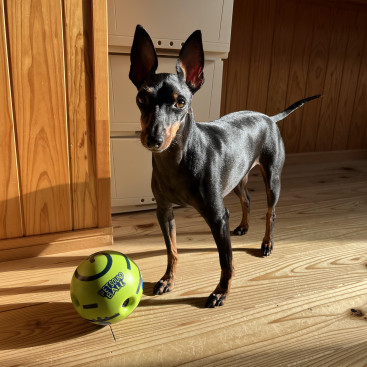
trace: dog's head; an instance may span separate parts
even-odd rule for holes
[[[152,41],[149,35],[142,26],[137,25],[131,52],[131,63],[129,77],[138,90],[136,101],[141,113],[141,142],[148,149],[154,152],[162,152],[170,146],[191,107],[192,96],[200,88],[204,81],[203,69],[204,65],[204,55],[200,30],[194,31],[182,46],[176,66],[176,74],[156,73],[158,65],[158,58]]]

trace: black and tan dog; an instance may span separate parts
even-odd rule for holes
[[[222,200],[233,189],[240,199],[243,215],[241,223],[234,231],[235,236],[247,233],[250,198],[246,186],[249,172],[254,166],[259,165],[265,182],[268,207],[266,218],[266,229],[261,248],[262,256],[268,256],[273,250],[273,229],[275,217],[275,209],[280,193],[280,178],[285,156],[284,147],[276,122],[282,119],[306,102],[320,96],[314,96],[297,102],[278,115],[270,117],[258,112],[243,111],[232,113],[210,123],[195,123],[191,106],[193,95],[203,84],[204,55],[200,31],[195,31],[182,46],[176,66],[177,74],[155,73],[158,65],[158,59],[151,39],[143,27],[137,25],[131,52],[131,65],[129,77],[138,89],[136,101],[141,113],[141,143],[153,153],[152,190],[157,202],[157,217],[163,233],[168,253],[168,263],[166,272],[154,288],[154,295],[169,292],[174,287],[177,259],[176,234],[172,203],[192,206],[201,214],[210,227],[218,249],[221,269],[221,275],[219,283],[206,302],[206,307],[222,306],[228,295],[234,273],[229,224],[229,213]]]

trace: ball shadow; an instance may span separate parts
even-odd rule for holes
[[[63,302],[54,302],[50,303],[21,303],[2,306],[0,309],[0,323],[1,327],[0,340],[0,350],[17,349],[50,344],[83,336],[95,332],[103,327],[95,325],[86,321],[77,314],[71,303]]]

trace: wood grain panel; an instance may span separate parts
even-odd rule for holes
[[[287,152],[298,152],[355,149],[359,149],[367,146],[366,82],[366,47],[367,4],[361,1],[299,0],[280,0],[265,3],[254,0],[244,1],[234,0],[231,47],[228,59],[225,63],[221,115],[243,109],[253,109],[272,115],[298,100],[319,93],[324,95],[322,100],[314,101],[293,114],[278,125],[282,134]]]
[[[363,51],[365,27],[366,22],[364,13],[358,13],[350,31],[346,52],[341,86],[340,91],[334,130],[332,149],[335,150],[342,150],[347,148],[349,131],[351,126],[351,120],[353,112],[354,102],[359,73]]]
[[[309,64],[307,75],[305,96],[310,96],[322,93],[324,87],[328,58],[330,39],[331,17],[331,11],[330,7],[320,6],[313,6],[313,20],[314,18],[313,37],[313,42],[311,48]],[[314,151],[317,137],[316,121],[318,121],[321,104],[320,98],[312,104],[304,107],[303,119],[297,150],[303,152]]]
[[[348,40],[349,30],[356,15],[355,11],[337,8],[332,11],[333,26],[330,31],[331,35],[331,39],[328,59],[328,63],[323,93],[324,96],[321,102],[321,107],[317,133],[315,151],[326,151],[331,150],[332,144],[332,134],[334,130],[335,121],[340,90],[343,70],[343,63],[345,56],[346,48]]]
[[[40,1],[19,1],[7,0],[6,4],[9,33],[9,49],[13,90],[19,160],[21,190],[24,213],[24,230],[26,235],[72,230],[69,160],[67,141],[67,133],[65,99],[64,66],[61,5],[58,0]]]
[[[247,98],[247,109],[261,112],[265,112],[266,108],[267,95],[271,63],[271,55],[273,36],[273,31],[275,19],[275,12],[277,1],[257,0],[254,15],[252,47],[250,63],[249,82],[249,92]]]
[[[22,225],[18,178],[14,134],[12,103],[11,98],[7,51],[5,22],[3,8],[3,0],[0,0],[0,94],[0,110],[2,115],[0,125],[0,206],[0,239],[22,236],[23,232]]]
[[[96,155],[96,166],[97,186],[96,195],[97,199],[98,215],[97,219],[98,227],[109,227],[111,224],[111,198],[110,179],[111,175],[110,160],[110,135],[109,112],[109,83],[108,60],[107,20],[107,2],[104,0],[96,0],[92,2],[93,30],[93,51],[94,55],[93,62],[94,100],[95,132],[96,141],[95,145]]]
[[[312,41],[312,30],[310,33],[310,23],[313,28],[312,7],[304,7],[302,3],[298,3],[296,13],[299,15],[295,27],[291,55],[291,65],[289,75],[287,91],[287,106],[305,97],[305,93],[309,63]],[[285,146],[287,152],[297,152],[303,117],[304,109],[300,109],[289,116],[283,124],[282,134]]]
[[[282,178],[283,188],[278,206],[274,253],[267,259],[259,255],[264,226],[264,213],[266,209],[266,197],[261,175],[250,177],[249,184],[252,189],[251,228],[245,237],[231,236],[236,271],[230,296],[224,306],[209,310],[203,308],[206,298],[217,282],[220,270],[217,251],[209,227],[193,208],[175,208],[175,215],[177,224],[180,261],[174,290],[161,296],[153,296],[153,286],[165,270],[166,252],[162,235],[154,211],[114,215],[113,221],[119,238],[115,241],[114,249],[123,252],[138,264],[144,281],[144,293],[139,305],[131,315],[120,323],[105,327],[97,327],[80,318],[71,305],[69,289],[70,280],[75,269],[92,251],[85,248],[67,253],[1,263],[0,292],[0,363],[2,367],[82,366],[131,367],[154,366],[280,367],[289,366],[338,367],[365,366],[367,358],[367,273],[366,262],[367,228],[364,221],[367,208],[367,151],[361,152],[339,152],[316,154],[293,154],[287,160]],[[236,226],[241,217],[240,201],[233,193],[226,198],[226,205],[231,213],[231,229]],[[93,249],[103,251],[105,247]]]
[[[275,30],[274,31],[274,38],[272,47],[271,66],[267,99],[267,105],[265,113],[271,116],[283,111],[286,107],[287,84],[291,58],[291,54],[289,51],[292,47],[295,23],[296,23],[296,4],[292,1],[286,1],[284,2],[278,1]],[[279,121],[277,125],[282,132],[283,121]]]
[[[96,171],[95,166],[95,137],[93,91],[92,36],[92,25],[91,2],[87,0],[64,0],[63,4],[64,10],[64,28],[65,62],[67,93],[67,107],[70,147],[71,182],[73,205],[73,229],[97,227]]]
[[[251,50],[252,42],[254,16],[255,2],[251,1],[235,1],[233,10],[232,33],[230,56],[228,59],[224,60],[222,104],[221,111],[221,115],[232,112],[246,109],[248,92],[250,65]]]
[[[356,91],[352,117],[349,132],[347,147],[348,149],[367,148],[367,34],[365,30],[364,48],[358,80]],[[365,25],[367,26],[367,14],[364,12]]]

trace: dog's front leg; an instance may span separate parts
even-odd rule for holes
[[[158,206],[157,211],[157,216],[164,238],[167,250],[167,268],[165,273],[162,278],[158,281],[154,287],[153,292],[156,295],[166,293],[172,290],[175,282],[176,267],[178,259],[177,249],[176,242],[176,232],[175,221],[173,213],[172,205],[167,206]]]
[[[213,292],[208,298],[205,305],[206,308],[212,308],[223,305],[229,293],[231,285],[231,281],[234,274],[234,268],[232,262],[232,251],[230,238],[229,221],[229,212],[225,207],[223,209],[206,217],[206,219],[210,227],[218,249],[221,269],[221,275],[219,283]]]

